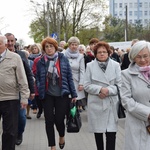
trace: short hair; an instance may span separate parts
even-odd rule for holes
[[[64,44],[65,46],[66,42],[67,41],[61,41],[60,40],[59,45],[62,44]]]
[[[13,36],[15,39],[16,42],[16,39],[14,35],[15,34],[10,33],[6,33],[5,35],[6,37],[9,36]]]
[[[0,35],[1,39],[2,37],[2,42],[5,44],[7,44],[7,40],[6,36]]]
[[[80,41],[77,37],[73,36],[74,37],[70,37],[68,41],[68,45],[70,45],[72,43],[77,43],[79,46],[80,42]]]
[[[133,46],[132,46],[130,51],[129,52],[129,57],[128,55],[130,62],[134,62],[134,58],[138,55],[139,52],[145,48],[149,48],[148,49],[150,53],[150,43],[144,40],[136,42]]]
[[[55,48],[56,52],[58,48],[58,43],[54,38],[50,37],[46,37],[46,38],[42,40],[41,44],[43,51],[45,51],[45,47],[46,43],[52,44]]]
[[[30,54],[28,51],[23,49],[24,50],[20,50],[25,53],[26,57],[28,58]]]
[[[114,53],[115,49],[114,46],[110,46],[110,49],[113,50]]]
[[[85,48],[84,44],[80,44],[78,47],[79,50],[80,48],[84,50],[85,53],[86,49],[86,46]]]
[[[91,44],[98,43],[99,41],[99,39],[97,38],[92,38],[89,42],[89,46]]]
[[[96,45],[95,44],[93,51],[94,49],[94,54],[96,58],[98,48],[101,47],[105,47],[108,53],[108,57],[111,53],[111,52],[109,44],[103,41],[98,42]]]
[[[132,47],[136,42],[140,41],[137,39],[133,39],[131,45]]]

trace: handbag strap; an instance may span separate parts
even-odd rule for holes
[[[113,84],[115,85],[117,89],[119,102],[121,103],[121,99],[120,92],[119,88],[117,84]]]

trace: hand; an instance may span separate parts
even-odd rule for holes
[[[35,93],[31,93],[29,99],[32,100],[34,99],[35,95]]]
[[[76,102],[76,98],[72,98],[71,102],[74,103]]]
[[[105,94],[101,93],[100,92],[99,96],[102,100],[103,99],[107,97]]]
[[[28,104],[24,103],[21,102],[21,109],[26,109],[26,108]]]
[[[108,88],[103,88],[105,87],[101,88],[100,94],[101,93],[102,93],[106,96],[108,96],[109,92]]]
[[[83,86],[84,85],[79,85],[78,88],[79,91],[82,91],[84,89]]]

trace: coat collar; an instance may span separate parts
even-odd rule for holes
[[[146,83],[150,84],[150,82],[146,80],[142,74],[140,72],[136,64],[134,63],[136,62],[132,62],[129,66],[128,71],[129,69],[129,74],[137,76],[141,79],[145,81]]]
[[[97,60],[95,58],[93,61],[94,64],[92,66],[93,70],[92,68],[93,72],[95,72],[96,69],[96,73],[94,73],[93,74],[93,79],[99,82],[100,78],[102,83],[103,82],[105,84],[109,84],[107,85],[111,84],[109,83],[114,77],[111,67],[112,69],[114,64],[113,63],[114,61],[109,58],[109,59],[105,73],[104,73],[98,64]]]

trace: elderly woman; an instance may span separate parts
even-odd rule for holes
[[[52,38],[48,37],[42,40],[42,47],[45,52],[45,53],[38,62],[37,65],[37,78],[36,78],[39,95],[40,99],[43,99],[44,117],[45,115],[46,131],[48,140],[48,144],[51,148],[51,150],[56,150],[55,135],[54,125],[55,123],[59,136],[59,145],[60,149],[63,149],[65,144],[65,126],[64,121],[69,105],[69,100],[68,95],[71,95],[72,99],[72,102],[75,102],[76,100],[77,95],[75,90],[74,83],[72,77],[71,67],[70,66],[68,60],[64,55],[64,54],[57,52],[58,46],[58,44],[56,40]]]
[[[149,150],[150,148],[150,133],[146,128],[150,123],[150,43],[145,41],[139,41],[133,45],[129,53],[129,59],[131,63],[128,68],[128,69],[122,71],[122,81],[123,81],[121,89],[121,93],[122,103],[125,108],[127,112],[127,114],[125,126],[125,141],[124,150]]]
[[[85,93],[83,87],[83,81],[84,77],[85,69],[84,57],[83,54],[80,54],[78,48],[78,47],[80,43],[79,39],[76,37],[71,37],[68,41],[68,47],[64,53],[67,58],[68,58],[72,71],[74,84],[75,84],[75,88],[77,92],[78,97],[77,98],[77,104],[79,108],[80,111],[82,111],[82,107],[83,105],[81,99],[85,98]]]
[[[95,60],[87,64],[86,72],[85,75],[84,86],[85,90],[88,94],[88,123],[89,131],[93,133],[94,133],[97,147],[97,150],[104,150],[103,135],[104,132],[106,136],[106,149],[109,150],[115,150],[116,133],[117,131],[118,121],[117,110],[118,102],[117,89],[115,85],[116,83],[120,89],[121,85],[121,71],[119,63],[109,58],[111,52],[108,43],[104,42],[99,42],[95,45],[94,50]]]

